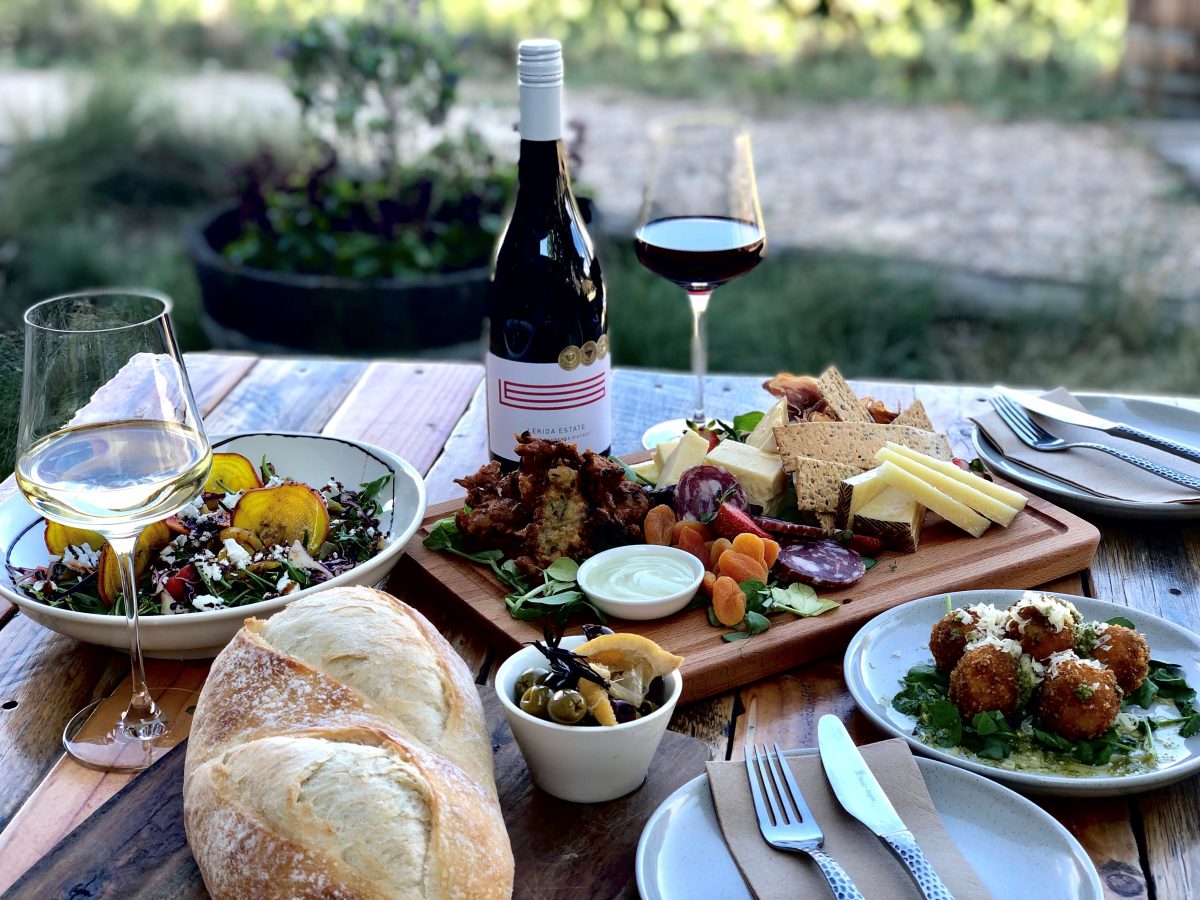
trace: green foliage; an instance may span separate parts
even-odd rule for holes
[[[258,268],[369,279],[449,271],[485,264],[502,225],[501,214],[515,183],[512,168],[498,166],[483,139],[473,129],[443,140],[423,155],[407,158],[419,129],[442,124],[454,101],[458,76],[447,40],[424,27],[392,17],[384,21],[316,19],[299,28],[284,44],[289,84],[301,110],[310,144],[306,155],[320,160],[309,169],[275,173],[269,159],[250,169],[241,204],[241,235],[222,250],[233,262]],[[337,148],[353,148],[354,158],[342,161],[327,140],[335,134]]]
[[[15,461],[15,445],[20,404],[23,364],[23,334],[15,329],[0,329],[0,476],[6,477],[12,471]]]

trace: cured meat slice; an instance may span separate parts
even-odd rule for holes
[[[706,521],[714,515],[723,501],[744,511],[748,510],[747,497],[737,478],[726,470],[713,465],[699,465],[684,471],[675,487],[674,510],[680,519]]]
[[[835,541],[827,539],[812,541],[799,541],[782,547],[773,569],[783,580],[800,582],[822,587],[845,587],[857,583],[866,573],[865,565],[859,554]]]

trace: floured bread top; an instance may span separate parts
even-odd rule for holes
[[[222,792],[231,802],[243,806],[277,835],[334,857],[364,882],[378,887],[382,895],[399,898],[426,898],[428,890],[427,877],[431,815],[422,774],[398,754],[385,747],[331,741],[310,737],[281,736],[261,739],[232,748],[219,759],[226,774]]]
[[[410,733],[428,746],[438,746],[450,713],[447,699],[453,692],[436,652],[413,619],[370,589],[352,588],[321,592],[295,602],[263,624],[259,635],[272,647],[353,688],[377,706],[391,714]]]

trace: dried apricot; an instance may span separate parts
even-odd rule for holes
[[[779,543],[771,539],[763,540],[764,548],[764,562],[769,570],[774,564],[778,557],[780,551],[780,547]]]
[[[712,540],[714,536],[711,531],[708,525],[694,520],[685,520],[677,521],[673,529],[674,541],[678,543],[682,531],[687,530],[695,531],[705,541]]]
[[[699,532],[693,529],[685,529],[678,536],[678,541],[677,546],[686,552],[693,554],[701,561],[702,565],[707,562],[707,558],[705,554],[704,539]]]
[[[715,571],[717,568],[720,557],[723,553],[731,548],[732,544],[727,538],[718,538],[712,542],[709,553],[708,567]]]
[[[732,542],[732,549],[765,563],[765,551],[763,539],[754,534],[746,532],[737,535]]]
[[[643,524],[643,530],[645,538],[647,544],[663,546],[669,546],[672,542],[673,527],[676,521],[675,515],[671,507],[665,504],[661,504],[652,508],[647,514]]]
[[[713,609],[716,619],[724,625],[732,627],[740,623],[745,616],[746,606],[746,597],[734,579],[727,576],[720,576],[715,581],[713,591]]]
[[[767,569],[764,563],[743,553],[731,549],[724,552],[719,558],[717,570],[718,575],[732,578],[737,584],[749,579],[755,579],[765,582],[767,578]]]
[[[700,587],[700,591],[711,599],[713,592],[716,579],[716,575],[712,572],[705,572]]]

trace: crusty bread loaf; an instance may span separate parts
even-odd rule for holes
[[[381,592],[355,587],[322,591],[294,603],[266,622],[251,618],[214,663],[195,712],[185,770],[185,821],[189,841],[210,892],[216,897],[502,898],[510,896],[514,863],[496,798],[490,745],[476,686],[462,661],[436,630],[410,607]]]

